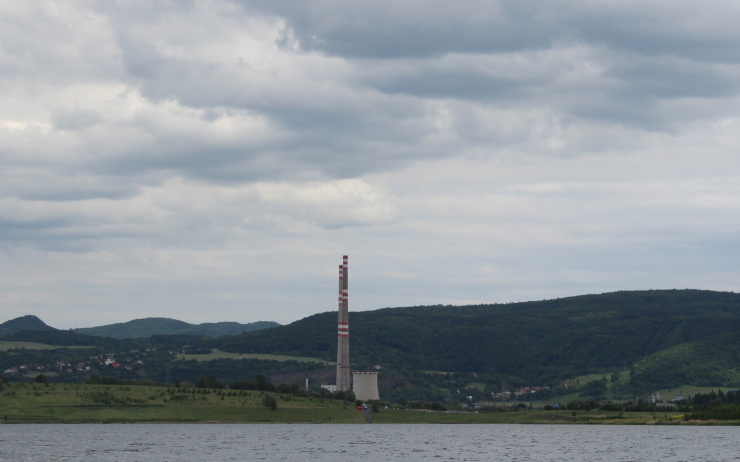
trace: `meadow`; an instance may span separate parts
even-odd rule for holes
[[[268,393],[276,399],[277,407],[274,411],[263,405],[263,399],[266,392],[250,390],[205,389],[139,385],[118,385],[13,383],[6,385],[0,393],[0,423],[132,423],[155,422],[184,423],[365,423],[364,415],[353,403],[316,397],[298,397],[286,394]],[[372,413],[375,423],[489,423],[623,424],[683,424],[683,414],[676,412],[659,412],[655,413],[586,411],[573,412],[569,411],[520,410],[515,412],[435,412],[415,410],[381,408],[378,413]]]

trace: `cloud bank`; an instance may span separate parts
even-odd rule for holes
[[[62,5],[52,1],[0,4],[0,269],[0,304],[7,319],[33,313],[55,327],[84,327],[156,315],[196,322],[273,320],[285,323],[335,307],[336,266],[343,254],[350,254],[351,310],[426,304],[458,304],[520,301],[620,290],[674,288],[738,290],[737,250],[740,246],[740,55],[739,6],[726,2],[472,1],[463,6],[446,2],[380,2],[352,5],[335,1],[225,1],[133,2],[85,0]]]

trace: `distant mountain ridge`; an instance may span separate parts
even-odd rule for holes
[[[89,335],[122,339],[127,338],[143,338],[155,335],[178,335],[182,334],[193,335],[204,335],[210,337],[219,337],[227,335],[235,335],[280,326],[279,322],[261,321],[245,324],[234,322],[224,322],[193,324],[169,318],[153,317],[138,319],[121,323],[117,323],[95,327],[71,329],[74,332]]]
[[[222,322],[193,324],[169,318],[153,317],[94,327],[71,329],[72,332],[93,336],[121,339],[130,338],[145,338],[154,335],[203,335],[215,338],[228,335],[235,335],[280,326],[280,324],[272,321],[261,321],[245,324],[234,322]],[[0,337],[13,334],[20,331],[58,330],[50,326],[34,315],[26,315],[0,324]]]

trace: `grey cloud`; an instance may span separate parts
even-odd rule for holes
[[[119,74],[119,55],[108,39],[107,18],[93,13],[84,2],[66,5],[64,15],[55,14],[54,8],[48,8],[41,2],[29,2],[12,9],[6,8],[0,18],[0,79],[20,79],[28,83],[39,81],[63,85],[75,82],[78,77],[83,76],[87,79],[110,78]],[[75,21],[84,21],[84,27],[78,27]]]
[[[548,47],[558,28],[543,2],[500,1],[496,2],[470,2],[463,5],[446,2],[396,2],[348,4],[339,2],[283,2],[277,3],[255,2],[251,5],[286,18],[291,29],[291,36],[296,38],[304,50],[322,52],[352,58],[432,57],[455,52],[481,53],[486,52],[504,52]]]
[[[331,75],[305,76],[303,81],[271,82],[269,78],[240,69],[236,51],[227,59],[192,59],[186,55],[171,56],[162,51],[169,45],[182,47],[225,34],[213,19],[203,21],[189,35],[182,30],[190,15],[199,13],[197,1],[179,5],[175,8],[133,6],[102,8],[111,17],[131,83],[151,102],[175,101],[185,106],[204,110],[203,120],[215,120],[218,107],[262,115],[283,133],[279,140],[251,143],[241,139],[217,147],[192,133],[164,134],[140,124],[142,132],[151,131],[158,141],[143,151],[129,150],[116,157],[95,162],[105,171],[126,173],[168,169],[195,178],[246,182],[256,178],[294,178],[347,177],[366,172],[397,168],[418,160],[453,155],[449,147],[428,145],[413,147],[434,132],[422,101],[442,99],[463,100],[480,107],[505,105],[510,108],[542,107],[566,117],[586,118],[666,131],[673,121],[695,117],[689,110],[667,116],[656,100],[692,97],[729,97],[737,93],[733,72],[702,66],[685,59],[671,59],[654,55],[672,50],[629,45],[659,37],[666,48],[672,36],[699,49],[712,44],[699,32],[689,34],[666,22],[653,23],[664,11],[641,10],[630,4],[618,8],[590,4],[556,5],[548,2],[512,1],[474,3],[465,8],[447,3],[350,5],[320,2],[236,2],[244,18],[260,14],[282,17],[304,51],[346,57],[354,72],[340,77],[327,93],[315,93]],[[568,70],[556,51],[580,42],[593,48],[593,64],[604,69],[589,82],[562,83],[557,80]],[[553,53],[561,68],[538,65],[538,49]],[[512,63],[487,64],[484,59],[496,55],[510,55]],[[225,20],[237,26],[241,19],[235,14]],[[677,46],[672,52],[681,56],[685,49]],[[454,53],[461,59],[439,60]],[[529,62],[517,62],[524,55]]]
[[[581,97],[561,100],[560,107],[577,117],[584,119],[621,123],[650,130],[671,131],[678,125],[699,119],[727,116],[736,112],[731,101],[740,95],[740,70],[721,65],[709,66],[668,57],[643,58],[633,57],[613,64],[602,74],[600,86],[584,90]]]
[[[99,247],[101,237],[109,238],[113,237],[107,233],[95,233],[87,226],[82,226],[76,219],[69,217],[26,219],[17,219],[0,217],[0,242],[10,245],[19,245],[25,243],[32,243],[35,247],[48,251],[81,252],[88,251]]]
[[[618,3],[575,1],[565,3],[536,0],[467,1],[464,5],[447,2],[382,2],[355,4],[327,1],[303,2],[250,2],[248,7],[285,17],[293,35],[305,50],[313,50],[350,58],[432,57],[450,53],[500,53],[549,48],[560,42],[591,42],[610,48],[639,54],[684,56],[699,61],[738,62],[740,51],[734,44],[740,36],[736,26],[740,13],[735,5],[721,0],[701,3],[680,1],[647,3],[625,2]]]
[[[68,167],[57,167],[53,172],[47,164],[46,170],[37,169],[9,169],[4,175],[0,176],[0,195],[30,201],[65,202],[86,200],[99,198],[112,200],[127,198],[137,194],[141,184],[147,183],[146,177],[140,178],[140,184],[135,184],[118,176],[91,175],[89,171],[81,171]]]
[[[52,123],[57,129],[64,130],[68,130],[72,131],[87,128],[99,123],[103,120],[100,114],[94,111],[84,110],[76,109],[62,109],[57,111],[52,114]]]
[[[737,65],[740,61],[740,33],[736,27],[740,11],[724,2],[705,4],[681,3],[647,5],[643,8],[631,3],[599,4],[575,2],[558,6],[548,2],[509,2],[503,1],[451,6],[447,4],[402,5],[392,4],[342,7],[330,2],[273,7],[262,7],[286,18],[292,33],[306,50],[327,53],[375,66],[391,68],[395,60],[398,69],[381,76],[371,70],[362,83],[385,93],[413,95],[422,98],[454,98],[489,103],[515,102],[527,107],[538,103],[577,117],[592,118],[655,130],[668,130],[673,122],[707,116],[705,111],[670,111],[660,101],[673,99],[735,97],[738,93]],[[432,60],[444,55],[468,54],[472,63],[478,56],[529,53],[539,50],[555,50],[575,44],[583,44],[594,49],[594,64],[604,69],[590,85],[561,88],[555,81],[559,73],[508,76],[499,69],[489,69],[484,72],[474,66],[448,67]]]
[[[114,2],[92,0],[60,8],[53,1],[8,3],[0,17],[0,167],[0,244],[28,252],[0,252],[0,262],[7,274],[24,265],[31,289],[6,281],[3,289],[25,309],[38,294],[76,306],[84,301],[93,313],[101,303],[121,312],[140,304],[141,294],[185,292],[194,280],[202,291],[199,300],[178,300],[165,308],[179,314],[211,302],[215,310],[227,307],[210,293],[235,292],[234,313],[245,314],[244,305],[302,307],[283,315],[285,322],[324,306],[324,293],[295,290],[298,277],[281,263],[299,260],[322,282],[316,263],[328,254],[364,256],[365,288],[367,308],[444,300],[509,301],[618,288],[669,286],[678,276],[702,286],[717,284],[711,268],[726,270],[724,288],[738,285],[730,257],[737,233],[737,152],[738,52],[737,8],[726,2],[473,1],[465,4],[445,2],[236,1]],[[688,178],[721,192],[685,209],[673,192]],[[69,276],[51,293],[33,277],[40,281]],[[75,290],[82,282],[98,294],[83,301]],[[608,184],[619,177],[625,182],[601,193],[592,184]],[[665,197],[650,209],[644,206],[659,190]],[[36,15],[35,4],[50,7]]]
[[[700,62],[737,63],[740,59],[740,49],[735,45],[740,38],[740,33],[736,26],[740,16],[740,11],[736,5],[719,0],[710,2],[658,2],[642,6],[619,3],[572,11],[565,20],[578,32],[578,37],[582,40],[634,55],[678,57]]]
[[[100,160],[91,164],[92,170],[100,173],[133,177],[153,171],[162,171],[174,175],[209,180],[216,182],[251,182],[259,179],[278,178],[285,174],[290,175],[290,171],[281,170],[286,167],[272,161],[264,162],[263,159],[270,157],[269,153],[235,146],[218,148],[201,141],[175,140],[165,138],[162,143],[153,144],[145,151],[138,150],[126,151],[115,157]]]
[[[101,198],[106,199],[118,199],[130,197],[135,194],[138,188],[132,184],[120,185],[80,185],[70,184],[62,180],[58,180],[47,185],[38,185],[33,187],[33,189],[19,188],[14,189],[14,193],[27,200],[36,201],[61,202],[70,202]]]
[[[637,58],[625,62],[608,70],[605,75],[606,78],[614,78],[623,83],[615,96],[619,98],[629,96],[663,98],[713,98],[730,97],[738,94],[740,87],[740,68],[733,71],[722,66],[701,66],[690,62],[667,58],[641,59]]]
[[[448,98],[481,101],[479,102],[501,101],[521,99],[527,96],[526,88],[533,83],[523,79],[506,78],[474,71],[467,71],[459,69],[445,69],[433,72],[424,72],[422,67],[416,75],[400,75],[387,81],[376,82],[374,86],[385,93],[398,93],[414,95],[423,98]]]

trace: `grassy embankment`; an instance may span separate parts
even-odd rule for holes
[[[221,359],[255,359],[268,360],[285,361],[308,362],[314,362],[328,364],[335,364],[318,358],[281,355],[269,354],[233,353],[220,351],[221,350],[215,349],[209,353],[203,354],[183,354],[177,355],[177,359],[190,360],[195,360],[200,362]]]
[[[274,412],[262,405],[263,392],[255,391],[182,389],[150,386],[65,384],[7,384],[0,393],[0,423],[78,423],[97,422],[114,423],[152,422],[293,423],[364,423],[363,414],[350,403],[316,398],[300,398],[276,394],[278,408]],[[642,413],[613,413],[597,411],[578,411],[574,417],[570,411],[551,411],[527,410],[518,412],[446,413],[383,409],[372,416],[376,423],[574,423],[629,424],[668,424],[683,423],[682,415],[674,412]],[[740,422],[720,422],[724,424],[737,424]]]
[[[726,393],[735,388],[686,385],[667,389],[654,390],[660,395],[662,402],[669,402],[678,397],[682,397],[686,398],[698,394],[704,394],[721,390]],[[618,381],[608,383],[605,398],[617,402],[633,399],[636,395],[628,391],[623,390],[629,390],[630,371],[625,371],[621,373]],[[572,401],[589,399],[590,398],[581,396],[581,392],[577,390],[572,393],[557,396],[540,404],[566,403]],[[606,376],[608,380],[610,375],[600,374],[590,374],[576,377],[568,381],[570,383],[578,382],[581,384],[586,384],[592,381],[601,379]]]

